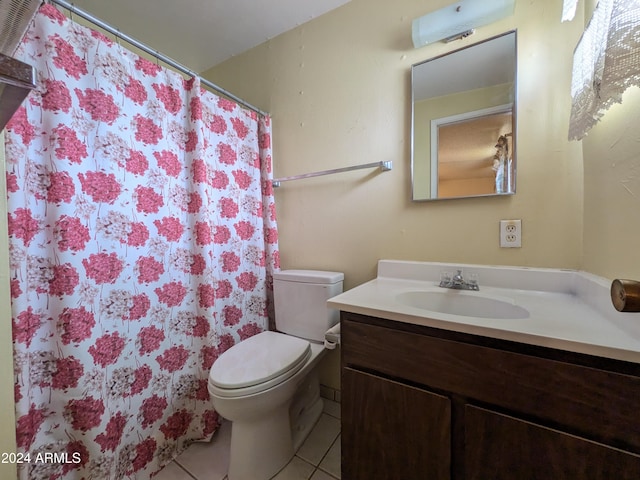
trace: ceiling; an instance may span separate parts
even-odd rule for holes
[[[71,0],[74,5],[195,72],[200,73],[230,58],[349,2],[350,0],[133,0]]]
[[[483,41],[423,62],[412,69],[413,99],[416,101],[497,85],[515,82],[516,64],[516,47],[515,32]],[[474,41],[473,37],[469,38]]]

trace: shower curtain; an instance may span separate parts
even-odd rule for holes
[[[272,271],[278,268],[277,231],[271,180],[270,120],[200,88],[199,79],[188,79],[134,54],[94,30],[77,25],[51,5],[43,5],[16,56],[37,69],[38,84],[6,129],[6,154],[18,452],[30,455],[20,466],[20,477],[31,480],[148,478],[193,441],[210,437],[220,421],[210,405],[207,388],[208,371],[216,357],[235,343],[268,328]]]

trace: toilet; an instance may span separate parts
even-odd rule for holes
[[[325,301],[342,292],[344,274],[339,272],[303,270],[284,270],[273,274],[273,282],[276,331],[266,331],[240,342],[223,353],[214,363],[209,373],[208,388],[214,408],[224,418],[232,422],[228,480],[268,480],[278,473],[288,462],[309,433],[321,414],[323,409],[316,366],[325,353],[325,333],[339,322],[339,312],[328,308]]]

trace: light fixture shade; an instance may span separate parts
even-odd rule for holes
[[[516,0],[462,0],[453,4],[414,20],[412,27],[412,35],[414,47],[418,48],[428,44],[449,38],[458,36],[475,28],[486,25],[513,14]]]

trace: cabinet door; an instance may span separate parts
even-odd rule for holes
[[[342,479],[347,480],[441,480],[450,479],[451,419],[451,406],[448,398],[407,385],[345,367],[342,372]]]
[[[531,480],[535,479],[546,480],[619,480],[623,479],[636,480],[640,477],[640,456],[562,432],[477,407],[466,405],[465,410],[465,479],[486,480]]]

